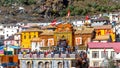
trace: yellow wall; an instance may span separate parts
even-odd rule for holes
[[[115,40],[115,34],[112,30],[108,29],[109,30],[105,29],[101,29],[101,30],[96,30],[96,34],[98,37],[98,32],[100,31],[100,35],[107,35],[109,33],[111,37],[113,43]]]
[[[38,37],[39,33],[37,32],[22,32],[21,39],[21,44],[22,48],[31,48],[31,44],[30,46],[32,38],[37,37]],[[26,35],[26,39],[25,37]],[[31,37],[30,38],[30,36],[31,36]]]
[[[115,39],[115,33],[113,32],[112,31],[110,35],[111,35],[112,42],[113,42],[117,41]]]
[[[105,31],[103,30],[99,30],[101,31],[101,35],[105,35]]]

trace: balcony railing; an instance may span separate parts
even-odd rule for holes
[[[39,54],[34,54],[30,55],[32,54],[28,54],[22,55],[24,54],[19,54],[18,57],[20,59],[24,59],[22,58],[28,59],[32,59],[30,58],[34,59],[47,58],[75,58],[75,54],[46,54],[48,55],[43,54],[37,55]]]

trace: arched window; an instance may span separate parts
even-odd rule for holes
[[[38,68],[43,68],[43,63],[42,62],[38,62]]]
[[[58,62],[58,68],[63,68],[63,66],[62,62]]]
[[[51,68],[49,66],[49,62],[45,62],[45,68]]]
[[[31,63],[29,62],[27,62],[27,68],[32,68],[31,65]]]

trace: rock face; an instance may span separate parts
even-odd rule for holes
[[[0,3],[0,17],[5,18],[5,16],[8,16],[8,18],[11,18],[22,21],[22,20],[26,20],[31,21],[31,18],[35,20],[36,19],[35,23],[38,19],[44,18],[48,20],[49,21],[51,21],[51,19],[55,19],[54,18],[66,16],[68,9],[70,9],[71,13],[70,15],[72,16],[83,15],[90,14],[94,14],[102,12],[110,12],[114,10],[115,11],[120,9],[119,0],[108,0],[110,1],[102,0],[89,0],[91,1],[87,0],[8,0],[10,1],[6,0],[1,0]]]

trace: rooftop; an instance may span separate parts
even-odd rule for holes
[[[43,40],[40,38],[34,38],[30,41],[37,42]]]
[[[23,32],[35,31],[41,32],[42,30],[38,28],[31,28],[27,29],[24,31]]]
[[[94,29],[112,29],[112,25],[103,25],[101,26],[94,26]]]
[[[54,35],[54,31],[50,30],[43,30],[43,32],[39,35]]]
[[[93,49],[102,49],[106,48],[107,49],[111,48],[115,50],[115,52],[120,52],[120,42],[110,43],[106,43],[100,42],[102,43],[96,42],[91,42],[89,43],[88,44],[88,48]]]

